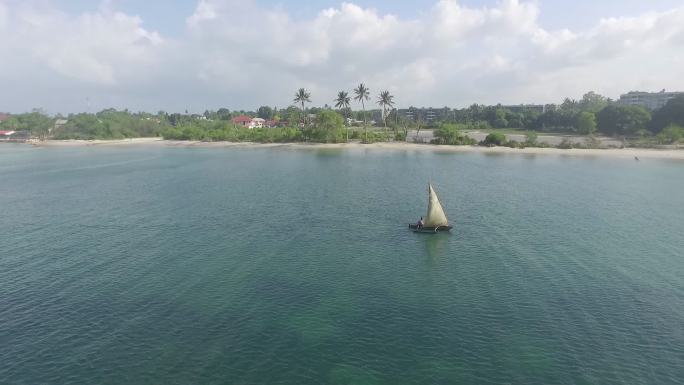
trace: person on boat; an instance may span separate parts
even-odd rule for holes
[[[418,228],[422,228],[424,225],[423,217],[421,216],[420,220],[416,223],[416,227]]]

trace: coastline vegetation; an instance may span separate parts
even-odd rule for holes
[[[432,144],[449,145],[475,145],[477,142],[462,132],[470,128],[468,125],[448,123],[442,123],[434,132],[435,139],[431,141]]]
[[[367,110],[365,102],[370,100],[370,89],[362,83],[353,90],[353,99],[360,103],[361,111],[352,110],[350,93],[341,90],[332,101],[335,107],[306,107],[311,101],[311,93],[303,87],[296,92],[292,105],[282,109],[262,105],[255,111],[231,111],[225,108],[197,114],[131,112],[127,110],[108,109],[98,112],[51,116],[40,110],[11,115],[0,123],[0,130],[23,131],[38,139],[78,139],[82,140],[157,137],[175,140],[255,142],[268,143],[303,142],[338,143],[350,141],[369,143],[384,141],[406,141],[410,131],[416,132],[416,138],[421,130],[432,129],[433,138],[430,143],[444,145],[470,145],[522,147],[544,147],[549,146],[538,140],[538,133],[583,136],[581,143],[565,137],[559,145],[560,148],[599,148],[601,144],[598,135],[616,138],[627,146],[640,147],[652,147],[677,144],[684,141],[684,97],[675,97],[659,110],[649,111],[642,107],[621,105],[593,92],[586,93],[581,100],[566,99],[559,106],[547,105],[541,113],[539,109],[522,107],[513,111],[500,105],[488,106],[474,104],[466,108],[451,110],[439,120],[429,120],[419,115],[402,115],[394,106],[394,96],[387,90],[380,92],[377,99],[380,110]],[[232,119],[238,116],[260,118],[271,123],[270,127],[249,128],[235,123]],[[479,143],[467,136],[469,131],[485,132],[488,136]],[[520,142],[507,140],[507,134],[525,135],[525,140]]]

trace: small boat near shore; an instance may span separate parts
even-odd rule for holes
[[[450,231],[453,227],[449,225],[449,223],[445,213],[436,193],[430,182],[428,185],[428,207],[426,215],[422,225],[418,224],[409,224],[409,229],[419,233],[431,233],[446,232]]]

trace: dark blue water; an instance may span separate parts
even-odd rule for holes
[[[684,374],[684,162],[555,156],[459,154],[373,150],[214,149],[146,147],[116,148],[37,148],[0,146],[0,384],[681,384]],[[432,179],[455,228],[451,235],[413,234],[405,226],[425,213],[425,182]]]

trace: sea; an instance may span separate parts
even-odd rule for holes
[[[85,384],[401,385],[406,384],[679,384],[684,382],[684,161],[596,156],[534,155],[376,149],[223,148],[139,146],[33,147],[21,144],[0,146],[0,385]],[[448,234],[416,234],[407,227],[426,213],[428,182],[434,185],[454,229]]]

